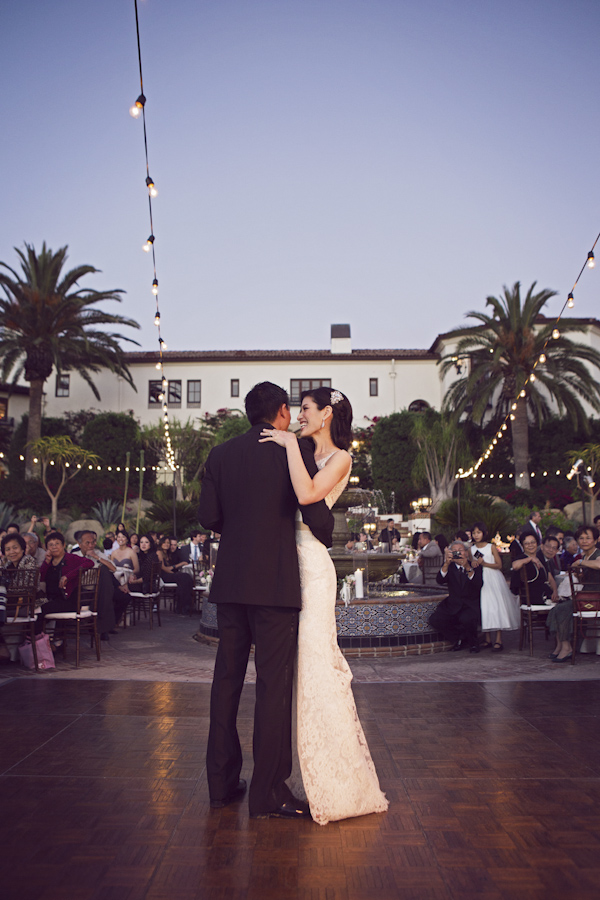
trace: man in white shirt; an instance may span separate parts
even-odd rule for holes
[[[26,546],[26,554],[34,558],[38,567],[39,568],[45,560],[46,556],[46,552],[39,544],[39,539],[36,533],[30,532],[23,534]]]

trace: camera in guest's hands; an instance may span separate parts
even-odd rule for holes
[[[462,558],[462,554],[461,551],[454,550],[453,552],[452,550],[452,559],[460,559]]]

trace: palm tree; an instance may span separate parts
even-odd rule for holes
[[[600,353],[584,344],[572,342],[565,334],[585,331],[585,324],[576,320],[561,320],[558,338],[552,336],[557,323],[540,316],[541,309],[556,292],[546,289],[534,294],[536,282],[532,284],[523,302],[520,291],[520,282],[516,282],[511,290],[505,287],[503,297],[488,297],[485,304],[492,309],[492,315],[471,310],[466,316],[477,320],[477,325],[464,327],[448,333],[446,337],[459,339],[454,351],[440,359],[442,375],[450,372],[460,358],[469,361],[466,374],[453,383],[445,395],[443,408],[453,412],[458,418],[465,413],[476,422],[482,422],[487,413],[495,422],[504,419],[516,402],[511,428],[516,487],[529,488],[528,420],[535,421],[539,425],[555,412],[551,406],[552,400],[562,416],[566,411],[574,428],[588,429],[588,417],[581,402],[582,398],[595,410],[600,410],[600,387],[591,372],[591,366],[600,369]],[[535,380],[527,382],[535,363]]]
[[[81,277],[100,271],[89,265],[82,265],[62,274],[67,255],[67,245],[54,254],[44,242],[39,256],[32,245],[25,244],[25,252],[15,248],[21,262],[22,275],[1,261],[0,283],[6,296],[0,298],[0,374],[3,381],[14,371],[13,383],[22,375],[30,384],[29,412],[26,455],[26,478],[39,477],[41,467],[33,462],[32,443],[41,437],[42,400],[44,384],[55,367],[58,375],[71,370],[77,371],[90,386],[96,398],[101,399],[91,375],[106,367],[120,376],[136,389],[118,341],[125,340],[138,343],[119,334],[100,330],[98,326],[119,324],[139,329],[139,324],[133,320],[90,308],[102,300],[121,300],[122,290],[102,291],[77,288]]]

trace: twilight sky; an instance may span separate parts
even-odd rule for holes
[[[151,174],[159,191],[154,210],[162,331],[169,349],[328,348],[330,323],[350,322],[354,348],[429,347],[437,334],[462,323],[466,310],[484,308],[485,298],[518,281],[560,291],[545,311],[557,313],[600,229],[598,193],[600,2],[591,0],[140,0],[139,7]],[[157,348],[150,257],[140,250],[149,232],[142,125],[127,114],[139,91],[133,0],[23,0],[1,4],[2,212],[0,216],[0,260],[16,266],[14,246],[45,241],[55,250],[68,243],[70,265],[90,263],[103,271],[82,286],[126,289],[125,302],[106,306],[140,321],[142,348]],[[574,314],[600,316],[600,266],[581,277]]]

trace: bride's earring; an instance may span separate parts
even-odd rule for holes
[[[322,422],[321,429],[324,428],[325,423],[325,419],[323,417]]]

